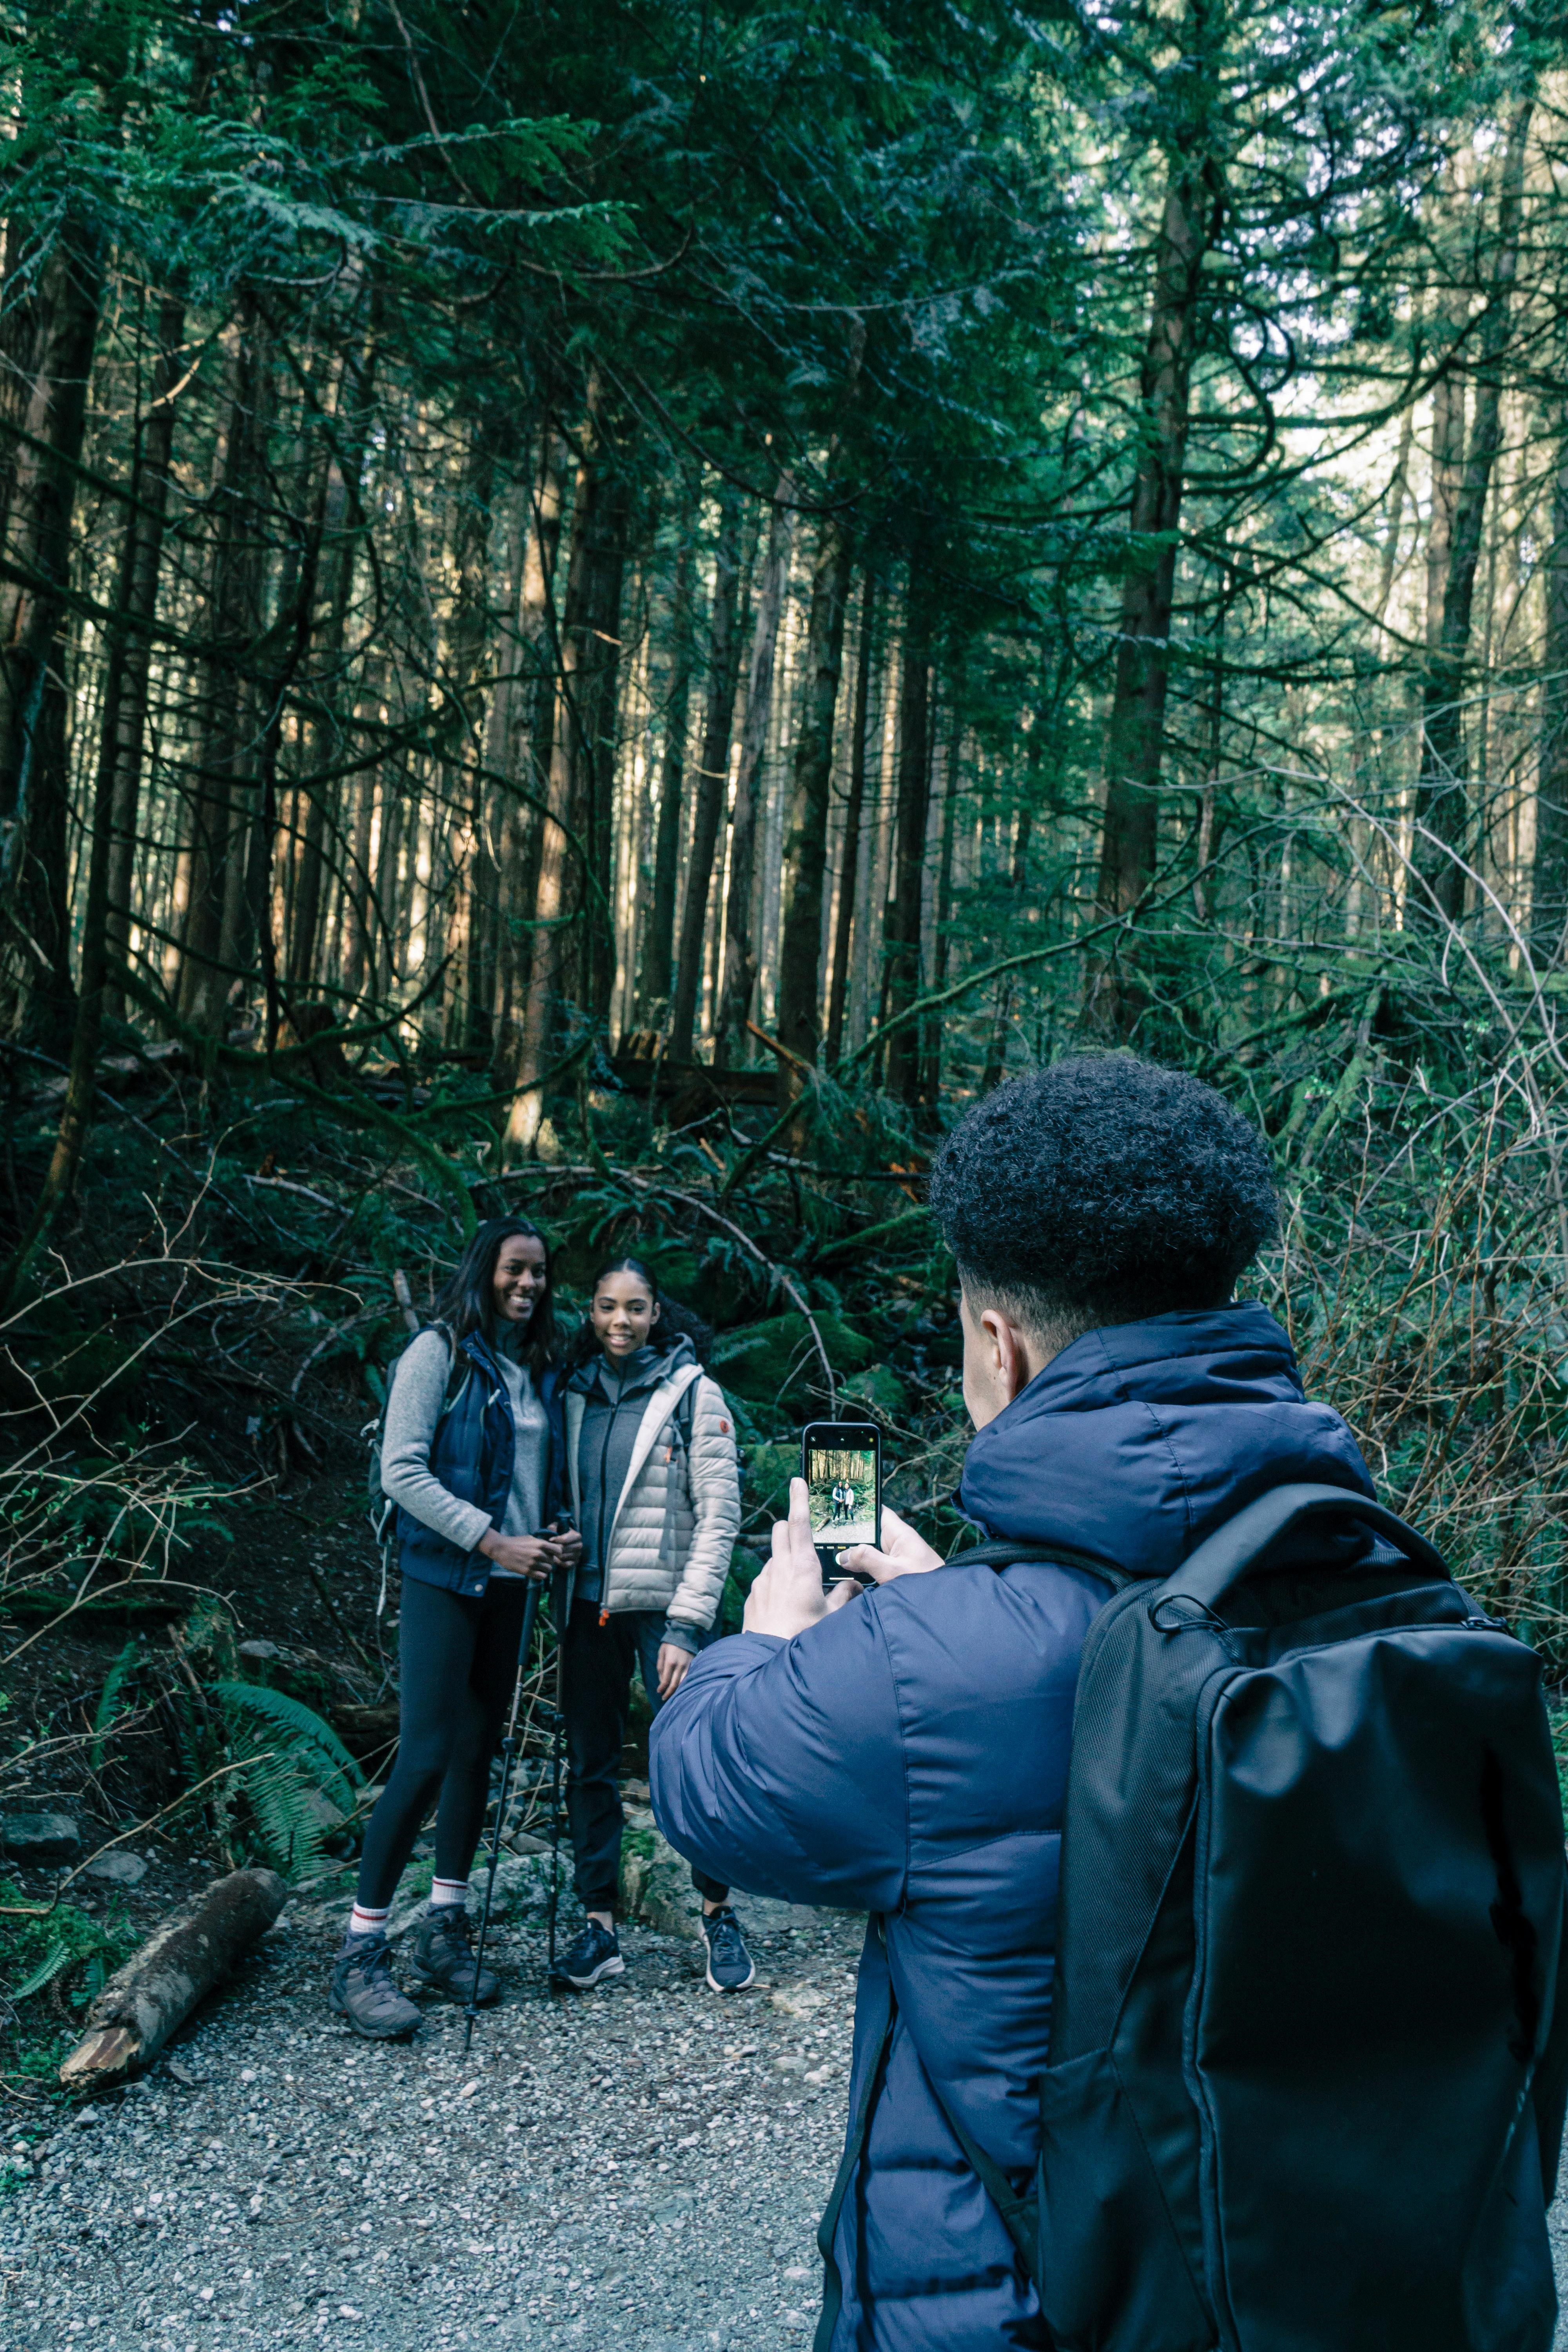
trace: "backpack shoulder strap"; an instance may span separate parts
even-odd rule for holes
[[[830,2352],[843,2298],[843,2284],[834,2251],[837,2224],[863,2154],[873,2109],[882,2087],[899,2011],[889,1975],[886,1976],[863,2022],[868,2056],[859,2103],[850,2121],[842,2159],[818,2229],[817,2244],[826,2266],[823,2308],[814,2340],[813,2352]],[[1020,2191],[951,2110],[928,2067],[926,2080],[973,2170],[996,2209],[1032,2279],[1038,2285],[1038,2198],[1032,2187]],[[880,1921],[874,1921],[878,1933],[886,1937]]]
[[[697,1378],[688,1382],[678,1401],[671,1417],[671,1423],[679,1433],[687,1453],[690,1451],[694,1423],[696,1396],[702,1379],[707,1376],[700,1367]]]
[[[997,1571],[1015,1565],[1052,1565],[1068,1568],[1091,1575],[1117,1591],[1137,1580],[1126,1571],[1094,1556],[1061,1545],[1041,1546],[994,1538],[952,1555],[946,1563],[946,1567],[987,1566]]]

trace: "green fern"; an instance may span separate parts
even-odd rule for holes
[[[294,1696],[265,1685],[222,1681],[208,1686],[210,1696],[221,1708],[235,1759],[243,1765],[239,1778],[259,1839],[272,1864],[287,1876],[297,1876],[319,1864],[332,1824],[321,1815],[321,1800],[339,1815],[350,1811],[363,1780],[357,1763],[330,1724]]]
[[[20,2001],[41,1990],[77,1957],[69,1942],[62,1939],[57,1942],[46,1957],[23,1982],[12,1989],[8,1998],[13,2001]]]
[[[89,1752],[91,1768],[96,1774],[103,1769],[106,1740],[121,1716],[130,1708],[120,1704],[122,1696],[141,1664],[141,1647],[134,1635],[126,1644],[109,1670],[92,1725],[93,1738]]]

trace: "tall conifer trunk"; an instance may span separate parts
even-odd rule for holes
[[[508,1118],[508,1153],[531,1150],[542,1116],[542,1084],[563,1037],[568,1012],[596,1024],[606,1016],[616,967],[610,905],[613,790],[621,603],[630,505],[628,483],[601,436],[598,400],[591,397],[589,432],[574,478],[569,559],[561,633],[546,822],[541,858],[534,945],[517,1094]]]
[[[1499,196],[1495,255],[1488,303],[1477,340],[1474,406],[1463,470],[1454,510],[1439,635],[1430,656],[1424,702],[1422,772],[1416,799],[1415,866],[1444,917],[1457,921],[1465,911],[1466,877],[1455,856],[1467,856],[1472,811],[1467,782],[1462,700],[1470,653],[1474,597],[1488,496],[1502,439],[1501,391],[1520,250],[1524,163],[1533,102],[1528,97],[1516,107],[1509,130]]]
[[[837,904],[831,958],[825,1050],[828,1066],[836,1064],[841,1054],[849,987],[850,961],[861,854],[868,746],[867,738],[877,603],[877,576],[868,571],[863,588],[857,654],[855,695],[850,733],[850,778],[846,807]]]
[[[915,1002],[920,991],[923,887],[931,785],[931,622],[929,584],[922,572],[912,565],[906,617],[900,708],[900,746],[890,887],[884,920],[883,1018],[894,1022]],[[921,1059],[919,1024],[909,1021],[889,1036],[885,1076],[889,1090],[913,1108],[919,1099]]]
[[[236,973],[223,968],[226,913],[233,918],[235,881],[242,876],[255,784],[260,768],[263,718],[252,664],[264,625],[268,429],[270,411],[270,357],[265,327],[253,299],[246,297],[235,329],[215,504],[216,518],[209,596],[211,653],[205,664],[205,710],[196,746],[185,859],[186,890],[178,1007],[194,1027],[218,1033]]]
[[[790,485],[781,476],[771,514],[767,551],[759,590],[731,820],[722,968],[720,975],[715,1059],[719,1066],[742,1058],[757,965],[752,930],[758,782],[769,721],[776,645],[787,573],[793,517],[784,501]]]
[[[132,906],[153,651],[178,389],[183,376],[184,304],[171,296],[160,307],[151,404],[141,419],[133,458],[120,587],[121,626],[110,640],[97,792],[110,791],[104,908],[106,968],[102,998],[104,1017],[123,1019],[127,1003],[121,978],[129,964]]]
[[[727,787],[731,738],[738,681],[738,610],[741,561],[741,504],[737,493],[726,484],[720,489],[713,591],[709,635],[708,691],[701,760],[698,772],[691,845],[670,1022],[669,1055],[675,1061],[691,1060],[709,906]]]
[[[1531,894],[1531,929],[1536,960],[1542,962],[1563,958],[1568,940],[1568,429],[1566,425],[1559,444],[1552,508],[1552,539],[1545,567],[1544,684],[1542,693]]]
[[[673,981],[683,786],[692,669],[691,593],[695,512],[688,511],[683,518],[670,613],[670,660],[664,720],[664,740],[654,853],[654,870],[641,995],[646,1016],[656,1020],[668,1017]]]
[[[1107,787],[1098,888],[1099,904],[1106,913],[1125,914],[1137,905],[1155,871],[1160,781],[1170,665],[1170,636],[1203,265],[1216,213],[1207,167],[1200,154],[1173,154],[1156,245],[1153,290],[1141,383],[1142,443],[1132,489],[1114,685],[1107,737]],[[1121,1013],[1106,970],[1096,977],[1100,1017],[1116,1023]]]
[[[26,354],[9,404],[26,437],[4,453],[8,460],[4,550],[16,572],[0,584],[0,1030],[29,1034],[52,1054],[68,1051],[76,1010],[69,956],[65,640],[72,519],[103,284],[103,257],[97,241],[68,215],[7,339]]]
[[[808,1061],[816,1060],[819,1038],[819,978],[823,928],[822,903],[826,870],[835,724],[842,665],[846,613],[853,555],[852,535],[846,517],[836,511],[823,522],[815,560],[805,653],[805,699],[796,745],[785,854],[789,880],[781,934],[777,1028],[780,1041]]]

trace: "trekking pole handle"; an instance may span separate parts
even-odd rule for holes
[[[1427,1575],[1447,1580],[1449,1573],[1443,1558],[1428,1541],[1385,1507],[1354,1489],[1305,1483],[1279,1486],[1259,1496],[1203,1542],[1160,1589],[1159,1604],[1180,1598],[1210,1608],[1284,1535],[1312,1519],[1363,1526],[1385,1538]]]

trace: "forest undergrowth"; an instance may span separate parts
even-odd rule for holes
[[[733,1406],[745,1466],[744,1524],[724,1605],[732,1628],[810,1417],[847,1406],[881,1423],[890,1500],[945,1549],[963,1539],[953,1501],[965,1441],[954,1272],[922,1202],[936,1135],[864,1076],[835,1079],[781,1055],[775,1101],[669,1100],[624,1064],[581,1056],[525,1163],[502,1167],[504,1108],[469,1057],[433,1051],[399,1059],[199,1055],[123,1034],[110,1042],[77,1195],[0,1321],[4,1563],[0,1570],[0,1811],[63,1810],[79,1822],[81,1860],[0,1887],[1,2080],[19,2109],[43,2103],[81,2010],[139,1930],[130,1894],[102,1895],[93,1858],[122,1850],[226,1865],[261,1860],[300,1885],[345,1868],[395,1736],[395,1580],[385,1605],[363,1512],[367,1444],[394,1359],[475,1218],[521,1208],[545,1229],[567,1321],[594,1261],[632,1246],[714,1328],[713,1367]],[[1248,1034],[1205,1024],[1225,975],[1197,969],[1194,938],[1173,933],[1142,954],[1136,1043],[1217,1082],[1270,1136],[1286,1200],[1281,1236],[1250,1284],[1292,1333],[1309,1391],[1347,1414],[1386,1499],[1437,1541],[1478,1601],[1540,1650],[1554,1685],[1568,1675],[1563,1501],[1566,1084],[1553,1024],[1558,992],[1503,941],[1447,959],[1415,931],[1298,968]],[[18,1232],[47,1163],[61,1080],[38,1055],[12,1055],[5,1183]],[[537,1654],[512,1832],[526,1841],[546,1826],[548,1657]],[[1048,1053],[1082,1042],[1078,1009],[1065,995],[1041,1034]]]

